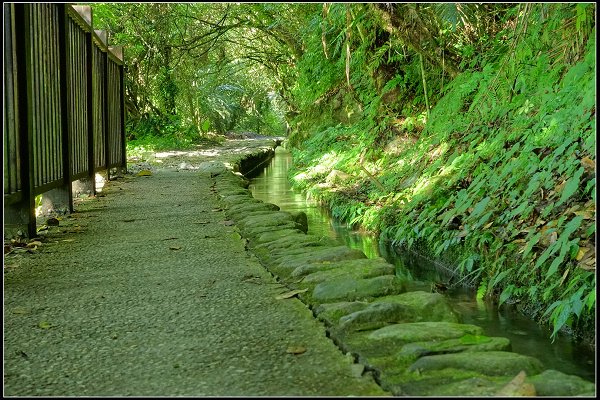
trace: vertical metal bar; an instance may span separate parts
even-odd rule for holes
[[[44,90],[40,94],[43,100],[45,110],[44,127],[43,131],[44,139],[44,154],[42,154],[45,159],[44,183],[53,182],[59,178],[60,174],[56,166],[59,155],[58,150],[57,137],[59,132],[55,123],[54,115],[58,110],[55,109],[55,85],[54,78],[56,72],[52,71],[55,63],[54,52],[54,31],[55,23],[51,7],[51,5],[43,5],[45,17],[44,18],[43,44],[40,49],[45,54],[43,63],[44,67]]]
[[[60,66],[60,87],[61,95],[60,93],[61,125],[61,129],[63,141],[62,145],[63,165],[63,184],[67,190],[69,212],[73,212],[73,200],[71,188],[71,170],[69,130],[69,114],[67,98],[70,87],[69,81],[70,75],[67,62],[69,58],[69,44],[66,32],[66,11],[66,5],[61,3],[56,5],[58,12],[59,44]]]
[[[55,133],[51,128],[52,104],[49,97],[52,84],[50,77],[49,64],[51,59],[48,53],[52,53],[52,46],[43,46],[47,41],[52,39],[52,23],[51,5],[47,4],[41,4],[41,16],[40,21],[43,27],[39,51],[40,55],[40,71],[42,79],[42,91],[40,94],[42,109],[42,121],[43,126],[41,130],[43,145],[41,151],[42,161],[42,185],[54,180],[55,175],[53,158],[56,156],[51,152],[55,138]]]
[[[124,64],[119,66],[120,78],[120,89],[119,96],[120,94],[121,118],[121,135],[122,157],[122,171],[124,174],[127,173],[127,167],[126,146],[125,123],[125,104],[124,71]],[[124,60],[124,54],[123,56],[123,62]]]
[[[15,28],[16,46],[16,59],[18,71],[17,78],[19,135],[20,139],[19,150],[21,157],[21,165],[22,199],[19,212],[24,214],[24,222],[27,226],[27,235],[34,238],[36,234],[35,199],[33,192],[33,185],[32,139],[33,119],[30,95],[33,89],[32,74],[31,38],[32,34],[30,12],[32,6],[28,4],[14,4],[15,20],[15,27],[26,27],[26,29]]]
[[[32,85],[28,90],[28,94],[30,97],[30,108],[26,108],[27,113],[30,117],[30,123],[29,132],[32,140],[30,141],[32,148],[31,154],[32,164],[32,182],[34,187],[40,186],[39,177],[39,154],[40,144],[38,139],[40,130],[39,121],[40,112],[39,99],[35,94],[40,92],[39,65],[39,61],[37,56],[39,47],[38,42],[40,36],[38,11],[39,5],[33,4],[26,8],[27,16],[29,22],[24,26],[29,28],[29,34],[26,45],[30,50],[27,54]]]
[[[102,54],[103,58],[103,67],[104,71],[103,78],[103,121],[103,126],[105,145],[105,165],[107,172],[107,180],[110,180],[110,151],[111,149],[109,137],[109,128],[108,119],[109,119],[108,106],[108,50]]]
[[[94,129],[93,106],[93,84],[94,76],[93,71],[94,67],[93,48],[93,26],[90,22],[90,31],[87,35],[86,40],[86,82],[87,80],[86,112],[88,116],[87,123],[88,151],[88,178],[90,181],[92,195],[96,195],[95,174],[95,147],[93,131]]]

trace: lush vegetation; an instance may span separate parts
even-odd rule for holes
[[[126,46],[131,138],[169,141],[177,147],[233,130],[277,134],[289,131],[287,146],[293,151],[295,165],[291,175],[296,185],[330,206],[335,216],[381,234],[401,246],[412,247],[448,261],[456,269],[456,282],[478,287],[478,295],[497,299],[499,303],[519,302],[542,321],[552,322],[555,334],[564,326],[593,333],[596,301],[595,248],[595,11],[595,3],[464,3],[401,3],[169,4],[95,4],[97,21],[114,33],[112,41]]]
[[[277,42],[272,43],[273,31],[284,30],[271,26],[278,10],[265,5],[213,3],[112,3],[108,4],[93,4],[94,26],[108,30],[110,44],[125,46],[129,147],[186,148],[207,140],[217,141],[227,132],[251,131],[269,135],[285,135],[284,102],[276,88],[279,75],[272,71],[284,71],[289,65],[287,53],[281,53]]]

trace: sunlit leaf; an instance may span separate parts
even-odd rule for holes
[[[42,329],[49,329],[53,327],[55,325],[53,325],[47,321],[42,321],[37,325]]]
[[[137,173],[137,176],[151,176],[152,174],[153,173],[149,170],[145,169],[146,170],[142,170]]]
[[[286,349],[286,353],[296,355],[305,353],[307,350],[305,347],[301,346],[291,346]]]

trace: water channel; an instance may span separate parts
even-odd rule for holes
[[[462,322],[481,326],[487,336],[499,336],[509,338],[512,344],[512,351],[536,357],[549,369],[554,369],[564,373],[579,376],[595,383],[595,353],[588,347],[577,343],[565,335],[558,336],[553,343],[549,337],[550,331],[518,312],[507,307],[498,308],[485,302],[477,301],[473,291],[463,288],[447,290],[444,294],[448,297],[456,311],[461,314]],[[372,235],[353,230],[343,223],[331,217],[327,209],[312,201],[306,199],[305,195],[299,191],[292,189],[288,176],[288,170],[292,162],[291,154],[282,147],[277,147],[275,156],[264,170],[251,180],[250,188],[254,197],[265,202],[276,204],[284,211],[304,211],[308,218],[308,233],[321,236],[331,237],[352,248],[360,249],[370,258],[381,256],[394,265],[404,265],[409,268],[414,277],[421,281],[440,281],[435,269],[415,255],[399,254],[393,248]]]

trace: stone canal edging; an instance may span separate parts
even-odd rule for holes
[[[219,162],[206,162],[199,169],[215,178],[214,186],[228,217],[236,226],[247,247],[276,278],[290,290],[284,296],[297,296],[326,327],[330,337],[343,351],[352,355],[360,367],[372,371],[382,388],[398,396],[595,396],[595,385],[577,376],[546,369],[538,359],[512,352],[509,338],[485,336],[480,326],[461,323],[460,317],[441,294],[423,290],[424,286],[408,280],[409,272],[392,265],[382,258],[368,259],[363,252],[339,244],[328,238],[307,234],[306,214],[281,211],[278,206],[255,199],[248,188],[249,182],[241,175],[272,158],[277,143],[273,140],[271,148],[263,147],[242,153],[232,169]]]

